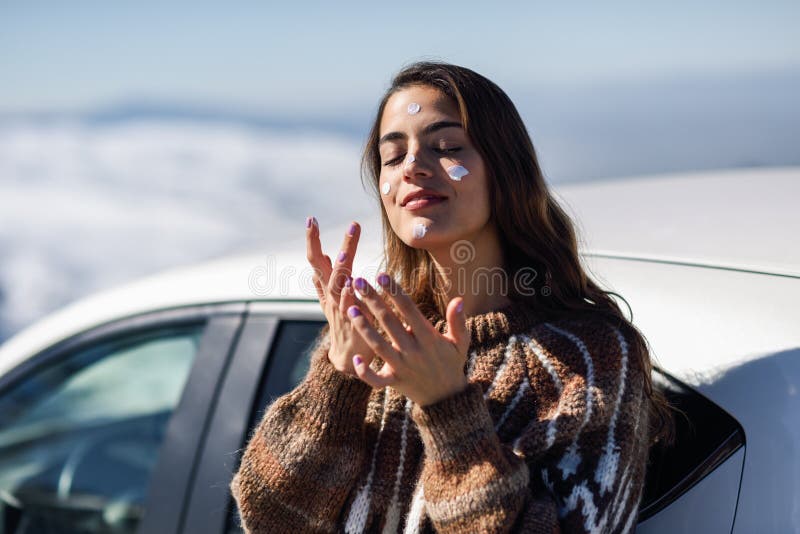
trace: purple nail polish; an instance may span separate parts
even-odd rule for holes
[[[311,228],[312,223],[312,219],[311,217],[307,217],[306,222],[306,229]]]
[[[356,230],[356,225],[353,223],[352,222],[348,230],[348,234],[351,236],[353,236],[355,234]]]
[[[456,312],[460,313],[463,309],[464,305],[464,301],[463,300],[457,305],[456,310]]]
[[[357,290],[362,291],[367,287],[367,281],[360,277],[355,279],[354,284]]]
[[[352,278],[348,276],[346,279],[345,283],[345,287],[350,288],[352,284]]]
[[[361,314],[360,310],[355,306],[351,306],[348,310],[348,315],[352,318],[354,318],[360,316]]]
[[[382,273],[377,277],[377,281],[381,286],[385,287],[389,285],[390,279],[388,275],[384,273]]]
[[[355,365],[356,366],[360,366],[362,363],[362,359],[358,356],[354,356],[353,361]]]
[[[311,219],[312,224],[318,228],[319,228],[319,225],[317,220],[316,217],[312,216]]]
[[[346,255],[343,251],[341,252],[340,252],[337,258],[337,259],[339,263],[343,263],[345,261]]]

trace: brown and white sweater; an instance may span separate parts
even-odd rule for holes
[[[470,384],[464,392],[422,408],[390,388],[374,391],[362,381],[336,371],[327,360],[328,335],[316,344],[309,373],[297,389],[274,401],[253,433],[231,485],[245,531],[253,533],[304,532],[627,532],[634,531],[648,454],[648,415],[642,368],[629,351],[630,341],[619,329],[598,318],[545,320],[524,303],[514,303],[502,309],[468,318],[471,342],[466,370]],[[440,333],[446,328],[443,318],[431,318]]]

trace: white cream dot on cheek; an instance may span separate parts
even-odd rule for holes
[[[414,226],[414,237],[419,239],[424,237],[428,231],[428,227],[425,225],[421,223],[416,223]]]
[[[448,168],[447,172],[451,179],[455,181],[460,181],[465,176],[469,174],[469,170],[464,167],[460,165],[455,165]]]
[[[384,195],[388,195],[391,189],[391,186],[389,182],[384,182],[381,187],[381,190]]]

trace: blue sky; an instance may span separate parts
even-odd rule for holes
[[[390,3],[362,2],[239,2],[222,5],[200,2],[30,2],[0,4],[0,71],[5,82],[0,85],[0,111],[84,109],[132,99],[192,102],[269,113],[335,117],[373,104],[393,72],[409,60],[432,57],[467,65],[495,80],[512,95],[541,87],[572,88],[596,85],[797,71],[800,67],[800,1],[687,2],[652,3],[630,2],[583,3],[503,2],[492,4],[442,1]]]

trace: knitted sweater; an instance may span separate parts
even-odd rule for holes
[[[629,352],[630,340],[618,329],[600,318],[546,320],[524,303],[514,303],[501,309],[466,319],[471,338],[466,371],[470,384],[463,392],[423,408],[391,389],[373,390],[360,380],[336,371],[327,359],[328,334],[316,343],[308,375],[297,388],[273,402],[252,434],[231,486],[245,531],[253,533],[304,532],[629,532],[634,529],[643,486],[649,443],[646,398],[639,359]],[[431,318],[439,332],[445,332],[445,320],[435,316]]]

